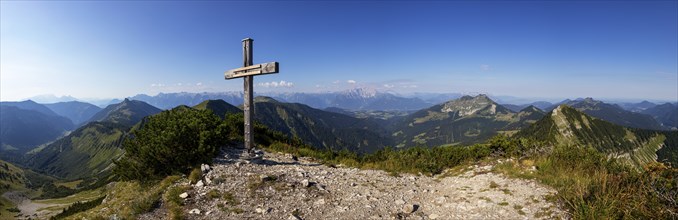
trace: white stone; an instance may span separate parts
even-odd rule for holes
[[[194,185],[197,187],[203,187],[204,185],[204,184],[202,180],[200,180]]]
[[[309,187],[311,184],[309,180],[307,179],[305,179],[301,181],[302,186],[307,187]]]
[[[210,166],[207,164],[201,164],[201,170],[203,173],[207,173],[210,169]]]
[[[395,201],[396,206],[397,205],[401,205],[405,204],[405,201],[401,199],[399,199]]]
[[[198,209],[193,209],[188,212],[191,214],[197,214],[197,215],[201,214],[201,211]]]
[[[321,199],[317,200],[315,203],[314,201],[314,205],[320,206],[321,205],[325,205],[326,203],[324,199]]]
[[[415,211],[416,211],[416,206],[413,204],[408,204],[404,206],[402,210],[405,213],[411,213]]]
[[[183,193],[178,196],[183,199],[185,199],[189,197],[189,194],[186,192]]]
[[[209,177],[205,177],[205,185],[209,185],[213,182],[212,181]]]
[[[427,217],[430,219],[435,219],[439,218],[439,215],[434,213],[432,214],[431,214]]]

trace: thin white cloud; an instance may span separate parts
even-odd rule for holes
[[[281,80],[283,81],[275,82],[277,81],[270,82],[258,83],[258,87],[259,86],[267,88],[276,88],[281,87],[286,88],[290,88],[294,87],[294,83]]]
[[[396,86],[392,84],[384,84],[383,87],[388,88],[393,88]]]
[[[486,64],[482,64],[481,66],[480,64],[480,70],[483,71],[487,71],[491,70],[491,69],[490,65]]]
[[[197,84],[196,82],[196,86],[202,86],[203,85],[202,82],[198,82]]]
[[[358,83],[354,80],[347,80],[346,82],[349,84],[355,84]]]

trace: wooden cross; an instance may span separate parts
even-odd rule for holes
[[[273,62],[253,65],[253,39],[247,38],[242,40],[243,50],[243,67],[230,70],[225,73],[225,78],[226,80],[243,77],[244,79],[244,132],[245,146],[251,155],[254,145],[253,141],[252,120],[254,116],[253,89],[253,76],[260,75],[278,73],[279,69],[279,65],[278,62]]]

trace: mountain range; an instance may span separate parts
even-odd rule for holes
[[[678,129],[678,104],[667,103],[663,104],[654,106],[641,111],[641,113],[649,115],[656,119],[661,125],[670,129],[674,130]]]
[[[45,107],[31,101],[27,101],[22,103],[11,103],[7,104],[4,102],[0,103],[0,158],[12,162],[16,162],[20,155],[31,150],[37,146],[45,144],[55,140],[75,127],[69,119],[57,115],[53,112]]]
[[[72,132],[68,135],[42,148],[36,149],[25,156],[23,164],[35,170],[61,178],[74,179],[97,175],[108,169],[114,159],[120,156],[123,152],[121,145],[126,135],[134,125],[140,122],[143,118],[162,111],[144,102],[125,99],[123,102],[106,107],[90,119],[88,123]]]
[[[266,126],[289,136],[297,137],[311,146],[321,149],[348,150],[360,153],[368,153],[390,146],[405,148],[417,146],[464,145],[481,143],[498,134],[511,135],[529,129],[546,118],[552,118],[552,113],[541,111],[549,102],[532,103],[542,106],[527,105],[511,106],[511,108],[523,107],[516,111],[499,104],[486,95],[465,96],[411,112],[389,109],[388,106],[403,102],[415,103],[403,109],[409,109],[426,103],[423,99],[397,97],[392,94],[378,93],[365,90],[355,90],[350,92],[317,96],[298,93],[283,97],[292,100],[316,100],[318,105],[330,106],[323,110],[305,104],[285,102],[272,97],[256,97],[255,102],[255,119]],[[74,179],[100,174],[108,169],[113,159],[122,154],[121,144],[129,131],[145,117],[156,114],[162,110],[147,103],[131,98],[97,111],[97,106],[75,101],[42,105],[32,101],[16,102],[2,102],[2,126],[3,156],[32,169],[61,178]],[[659,142],[661,134],[668,140],[672,140],[674,133],[649,131],[643,129],[660,130],[675,124],[676,105],[670,103],[653,106],[639,112],[628,111],[616,105],[588,99],[567,100],[562,103],[587,117],[586,122],[607,123],[601,127],[618,126],[634,134],[638,143]],[[209,109],[222,118],[227,114],[243,112],[226,100],[201,100],[216,94],[201,94],[180,93],[155,96],[134,96],[153,100],[167,107],[184,102],[199,102],[191,106],[197,109]],[[596,145],[612,144],[620,136],[602,137],[600,143],[589,140],[571,142]],[[660,159],[675,160],[668,148],[648,148],[663,154]],[[609,151],[616,154],[622,155],[640,147],[623,144],[626,151]],[[240,94],[232,93],[229,98],[240,100]],[[638,164],[648,159],[635,158],[633,163]],[[184,101],[175,102],[174,96],[185,97]],[[75,130],[72,122],[83,125]],[[369,110],[375,106],[380,108],[388,110]],[[563,107],[555,107],[556,112],[563,111]],[[332,105],[351,108],[344,109]],[[583,133],[598,131],[594,129]],[[554,141],[563,142],[560,138]]]

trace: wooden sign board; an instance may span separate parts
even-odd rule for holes
[[[225,72],[225,79],[230,79],[256,75],[273,74],[279,72],[279,62],[268,62],[270,63],[257,64],[245,67],[235,69]]]

